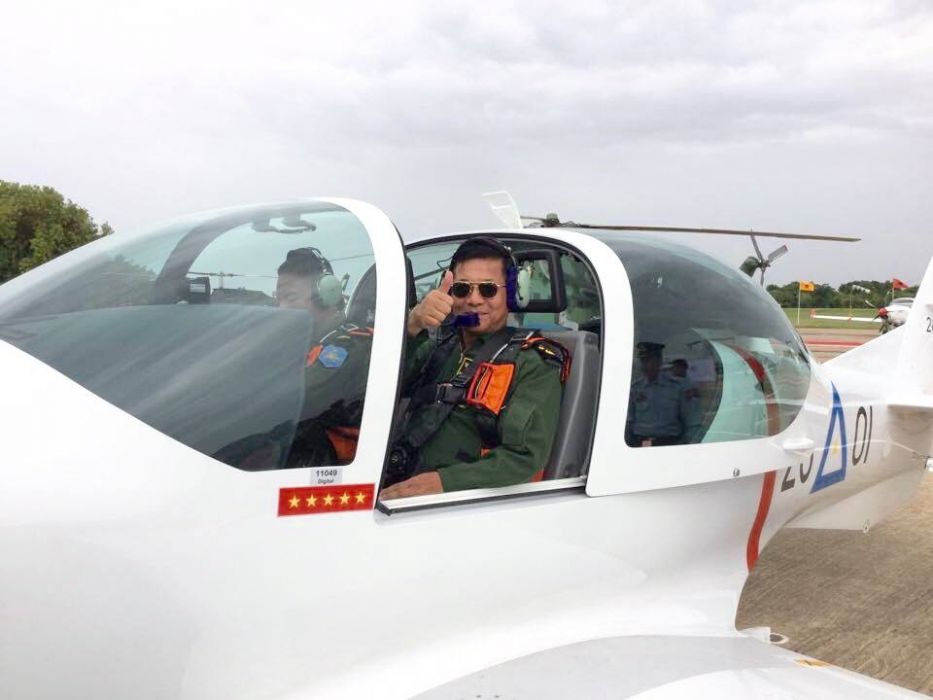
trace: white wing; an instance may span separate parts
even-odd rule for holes
[[[634,698],[655,700],[679,698],[813,698],[847,700],[890,698],[920,698],[926,696],[857,674],[743,635],[731,637],[643,636],[621,637],[589,641],[533,654],[475,673],[416,696],[420,700],[437,700],[451,698],[534,698],[538,700],[555,700],[567,698]]]

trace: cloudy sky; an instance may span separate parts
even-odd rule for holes
[[[427,233],[497,225],[478,193],[508,188],[526,214],[554,211],[577,221],[746,228],[862,236],[861,244],[796,243],[769,275],[775,283],[800,278],[836,283],[858,278],[919,280],[933,251],[933,8],[926,0],[805,2],[572,0],[524,2],[329,2],[39,0],[5,4],[0,27],[0,179],[52,186],[119,230],[142,227],[189,211],[296,196],[335,195],[362,198],[382,208],[404,232]],[[705,237],[691,242],[736,265],[750,250],[749,243]]]

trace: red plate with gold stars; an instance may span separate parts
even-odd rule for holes
[[[326,486],[288,487],[280,489],[278,508],[278,516],[307,515],[373,509],[374,484],[337,484]]]

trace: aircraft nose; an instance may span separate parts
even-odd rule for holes
[[[0,342],[0,415],[4,416],[5,434],[14,437],[5,441],[2,468],[4,484],[0,491],[0,523],[17,527],[72,522],[99,521],[124,516],[141,517],[160,511],[196,486],[198,478],[227,474],[228,468],[176,441],[102,399],[35,358],[6,343]]]

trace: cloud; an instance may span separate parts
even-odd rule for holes
[[[253,2],[55,2],[16,5],[0,28],[0,76],[8,109],[0,111],[0,177],[53,185],[120,228],[189,209],[315,192],[363,196],[385,207],[400,224],[417,230],[491,223],[474,197],[479,191],[510,186],[529,207],[563,210],[575,218],[639,216],[646,222],[730,226],[785,227],[846,232],[880,221],[898,221],[906,237],[917,236],[933,215],[919,184],[933,175],[933,12],[925,2],[690,2],[503,1],[493,4],[404,0],[395,3]]]

